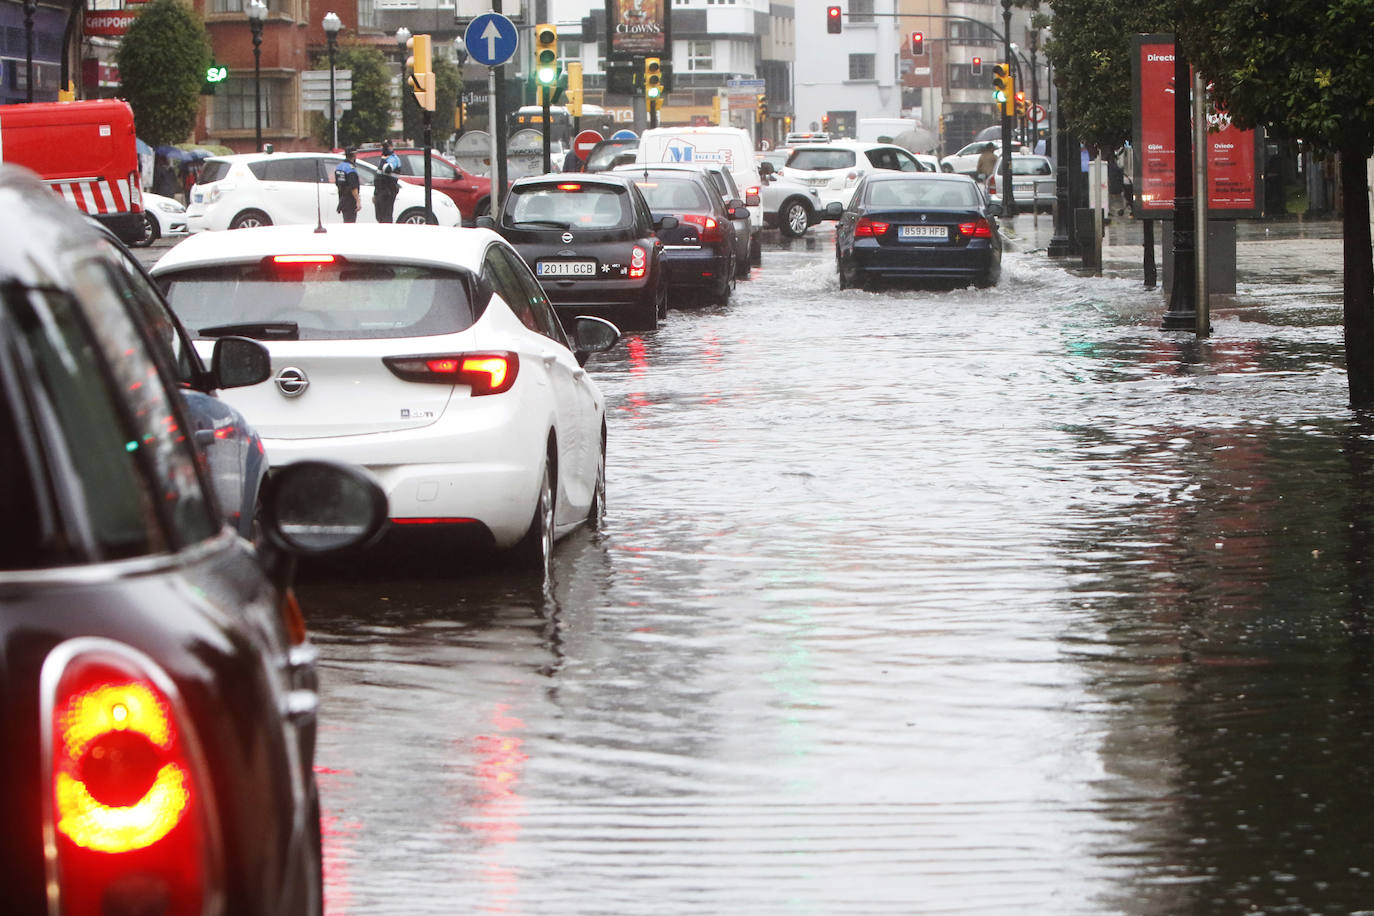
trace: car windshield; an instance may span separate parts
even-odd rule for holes
[[[843,169],[853,167],[856,161],[855,153],[850,149],[801,149],[793,152],[786,164],[788,168],[807,170],[822,170]]]
[[[268,257],[259,262],[188,269],[158,277],[171,305],[186,326],[199,337],[235,335],[267,339],[377,339],[448,334],[468,329],[480,313],[471,300],[472,279],[466,273],[416,266],[348,261],[341,258],[325,263],[289,264]]]
[[[911,179],[907,180],[889,180],[873,182],[868,186],[865,202],[870,208],[971,208],[979,205],[977,190],[971,182]]]
[[[676,213],[685,212],[703,212],[711,209],[710,201],[701,185],[691,180],[660,177],[648,177],[635,180],[652,210]]]
[[[506,225],[515,228],[526,227],[604,229],[628,226],[633,220],[629,199],[623,188],[608,185],[574,181],[524,186],[513,190],[507,203],[503,220]]]

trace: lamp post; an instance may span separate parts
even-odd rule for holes
[[[1013,219],[1016,213],[1012,182],[1011,126],[1013,119],[1007,116],[1004,108],[1001,123],[1001,154],[1003,212]],[[1001,0],[1004,26],[1003,32],[1004,46],[1004,59],[1009,67],[1013,66],[1014,62],[1010,37],[1012,0]]]
[[[405,67],[405,63],[407,55],[407,44],[412,36],[411,30],[402,25],[396,30],[395,39],[400,51],[401,68],[400,79],[401,92],[400,97],[402,132],[404,137],[404,125],[405,99],[408,94]]]
[[[254,97],[256,144],[256,151],[260,153],[263,147],[262,130],[260,64],[263,25],[267,14],[267,7],[259,0],[252,0],[247,7],[247,15],[252,33],[252,40],[255,65],[254,82]]]
[[[332,144],[331,149],[338,149],[338,116],[335,93],[335,58],[337,37],[342,25],[341,19],[332,10],[323,17],[322,25],[327,41],[329,72],[329,98]]]
[[[31,103],[35,101],[34,90],[34,17],[36,13],[37,4],[36,0],[24,0],[24,24],[26,43],[26,82],[27,102]]]

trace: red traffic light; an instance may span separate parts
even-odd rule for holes
[[[913,56],[920,56],[924,54],[924,34],[920,31],[915,31],[911,33],[911,52]]]
[[[827,21],[827,32],[831,34],[840,34],[842,25],[842,12],[840,6],[828,6],[826,11]]]
[[[976,56],[972,58],[971,67],[971,71],[972,75],[982,75],[982,66],[983,62],[981,57]]]

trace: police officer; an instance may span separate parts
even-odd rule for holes
[[[345,223],[355,223],[360,208],[360,179],[354,164],[356,160],[356,148],[349,146],[344,151],[345,159],[336,166],[334,178],[339,198],[337,208]]]
[[[390,140],[382,140],[382,157],[379,163],[379,173],[374,183],[374,206],[377,223],[389,223],[393,221],[393,208],[399,189],[399,173],[401,165],[399,157],[395,154]]]

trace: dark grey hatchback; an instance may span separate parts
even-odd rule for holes
[[[579,314],[605,318],[627,330],[654,330],[667,309],[667,277],[664,266],[663,247],[654,230],[677,225],[674,219],[656,221],[636,185],[620,175],[569,173],[525,177],[514,182],[497,219],[479,218],[476,225],[493,228],[517,249],[543,287],[565,327]]]

